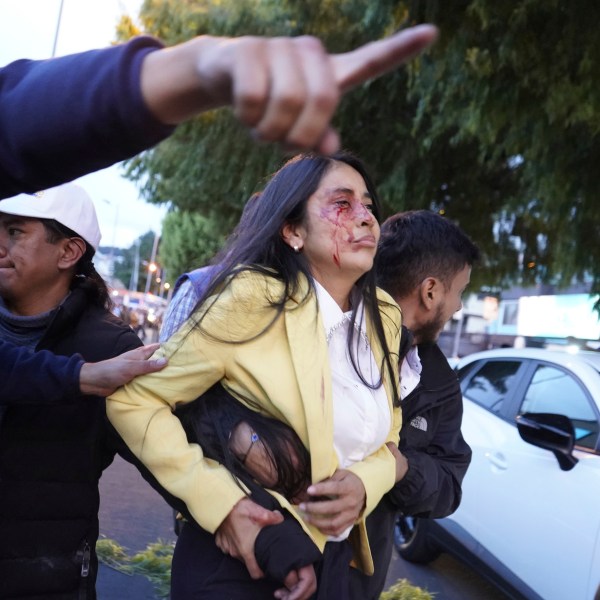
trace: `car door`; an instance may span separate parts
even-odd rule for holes
[[[512,399],[524,378],[527,366],[521,359],[499,360],[481,360],[458,372],[464,399],[462,432],[473,453],[472,460],[462,485],[463,495],[460,507],[450,518],[455,521],[486,549],[498,558],[505,554],[505,539],[502,532],[503,513],[512,514],[516,501],[513,491],[506,485],[507,475],[507,449],[515,443],[516,428],[511,421]]]
[[[581,381],[568,370],[556,365],[524,359],[518,361],[488,360],[462,385],[465,402],[464,435],[473,450],[474,459],[464,483],[463,502],[456,519],[490,552],[545,600],[562,600],[566,598],[592,598],[591,564],[600,525],[598,502],[600,491],[600,459],[594,448],[598,447],[598,416],[595,406]],[[561,470],[553,453],[522,441],[513,419],[520,412],[553,412],[569,416],[574,422],[578,438],[588,446],[575,451],[579,462],[570,472]]]
[[[575,456],[579,461],[570,471],[561,470],[552,453],[519,440],[514,449],[523,452],[524,461],[517,463],[518,455],[514,455],[512,470],[523,476],[529,474],[534,485],[529,486],[525,499],[529,506],[530,523],[523,518],[517,520],[517,525],[535,532],[535,537],[527,536],[522,543],[523,551],[517,563],[517,568],[525,571],[536,565],[548,567],[532,569],[536,588],[545,599],[573,598],[592,599],[598,586],[600,573],[591,566],[600,528],[600,457],[598,453],[600,422],[597,408],[588,388],[579,377],[568,368],[542,361],[532,363],[526,390],[518,409],[518,413],[551,413],[566,415],[572,421],[576,442]],[[534,552],[535,560],[527,558]],[[522,538],[515,533],[516,540]]]

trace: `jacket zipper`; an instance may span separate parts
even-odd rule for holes
[[[89,576],[90,566],[91,551],[89,543],[86,540],[84,545],[81,572],[81,578],[85,578]]]

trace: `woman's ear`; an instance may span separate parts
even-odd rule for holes
[[[304,244],[304,228],[299,225],[294,225],[287,223],[281,228],[281,235],[285,243],[295,251],[299,253],[302,249]]]
[[[59,268],[68,269],[75,266],[85,253],[86,249],[86,243],[82,238],[76,237],[61,240],[62,246],[62,253],[59,260]]]

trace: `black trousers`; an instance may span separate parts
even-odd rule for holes
[[[213,535],[190,523],[184,523],[177,541],[173,558],[171,580],[171,600],[272,600],[274,591],[284,586],[281,582],[269,577],[257,580],[252,580],[243,562],[222,553],[215,543]],[[318,590],[312,600],[349,600],[349,589],[350,563],[352,552],[348,541],[327,543],[321,559],[314,564],[318,583]]]

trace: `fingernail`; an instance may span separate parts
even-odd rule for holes
[[[307,493],[311,495],[312,495],[316,494],[316,490],[314,486],[309,486],[307,489]]]

